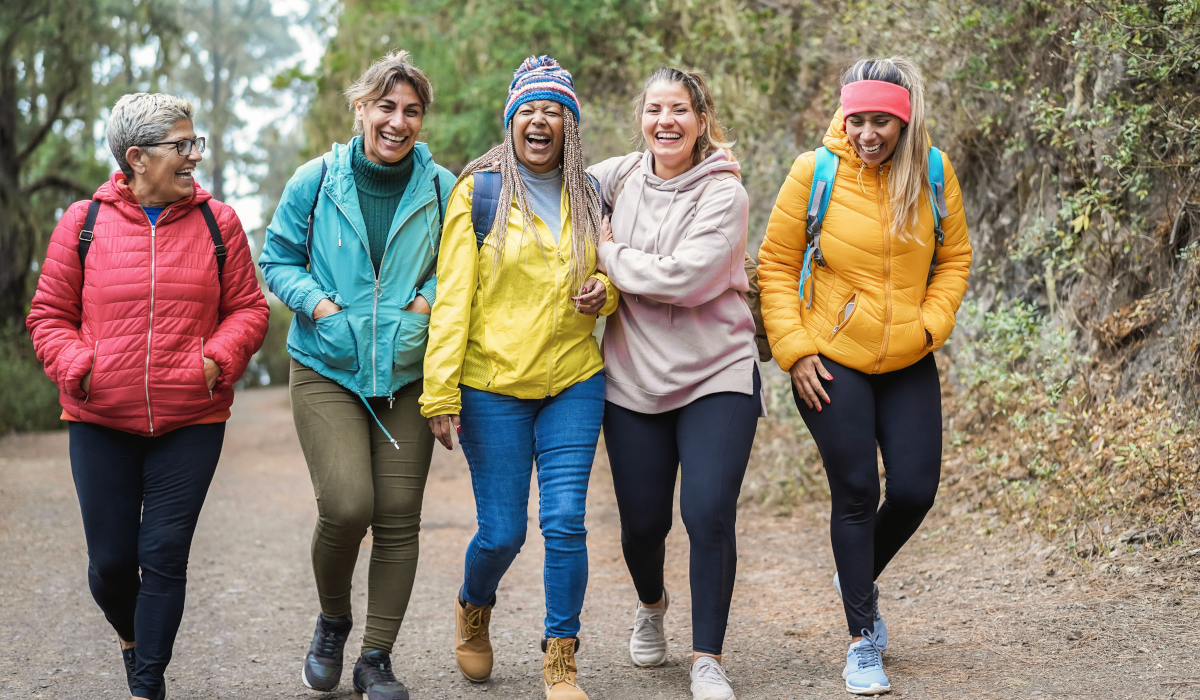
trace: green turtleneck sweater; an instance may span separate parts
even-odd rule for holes
[[[412,150],[397,163],[384,166],[374,163],[365,155],[362,137],[355,140],[351,162],[360,208],[364,219],[371,260],[376,274],[379,273],[387,240],[396,210],[403,196],[413,171],[413,155]]]

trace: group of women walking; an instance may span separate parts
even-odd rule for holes
[[[392,669],[391,652],[406,611],[416,572],[423,491],[436,442],[452,450],[456,435],[470,469],[478,527],[466,550],[462,585],[453,593],[454,657],[464,678],[484,683],[494,668],[489,626],[500,582],[525,542],[531,476],[536,468],[545,559],[544,689],[550,700],[586,700],[576,664],[588,570],[584,504],[602,427],[621,521],[621,544],[637,597],[629,649],[633,665],[658,666],[667,660],[665,551],[678,475],[681,513],[689,537],[694,700],[731,700],[735,695],[721,658],[736,576],[736,507],[763,401],[752,294],[755,266],[746,262],[749,200],[704,74],[664,67],[650,76],[638,93],[636,120],[645,149],[587,166],[580,135],[581,110],[570,72],[549,57],[530,57],[516,70],[502,115],[505,139],[453,177],[418,139],[435,90],[404,51],[377,60],[346,92],[356,135],[298,170],[285,188],[258,261],[267,285],[295,314],[288,335],[291,404],[319,509],[310,549],[320,609],[300,680],[315,691],[338,687],[352,618],[352,576],[361,541],[372,531],[365,632],[350,683],[367,700],[406,700],[410,694]],[[122,97],[108,122],[108,142],[121,168],[93,199],[70,207],[55,230],[27,323],[40,357],[59,388],[88,546],[91,592],[119,637],[132,698],[166,698],[164,674],[182,615],[188,548],[216,464],[235,384],[266,332],[268,311],[237,216],[191,178],[204,149],[188,102],[161,94]],[[849,692],[874,695],[890,689],[881,654],[888,644],[874,580],[921,522],[936,493],[940,464],[940,392],[932,352],[947,339],[966,285],[971,253],[957,182],[947,160],[927,142],[921,74],[899,58],[861,60],[845,75],[841,105],[818,152],[799,156],[775,203],[759,258],[762,318],[775,361],[791,375],[796,403],[821,451],[832,494],[831,536],[851,642],[843,675]],[[886,498],[880,506],[876,444],[887,472]],[[607,316],[601,349],[593,335],[598,316]]]

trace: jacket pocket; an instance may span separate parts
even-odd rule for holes
[[[401,310],[399,327],[396,334],[394,345],[394,365],[398,368],[420,365],[423,361],[428,342],[430,315],[411,311]]]
[[[349,314],[344,310],[320,318],[315,323],[315,340],[320,359],[330,367],[356,373],[359,367],[357,343],[349,322]]]
[[[209,401],[213,401],[213,390],[208,386],[207,377],[205,370],[206,366],[204,348],[204,338],[201,336],[199,354],[200,358],[201,378],[202,385],[207,392]]]
[[[834,340],[836,336],[844,330],[853,317],[858,305],[858,298],[859,294],[856,290],[839,306],[834,319],[834,325],[828,336],[829,341]]]

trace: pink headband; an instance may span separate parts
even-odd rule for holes
[[[875,111],[891,114],[903,120],[906,124],[910,121],[911,109],[909,91],[903,87],[889,82],[873,80],[861,80],[844,85],[841,90],[841,103],[844,118],[855,113]]]

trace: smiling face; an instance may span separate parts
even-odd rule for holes
[[[560,166],[562,158],[564,139],[564,106],[553,100],[536,100],[522,104],[517,110],[512,119],[513,139],[516,155],[521,164],[537,173],[546,173]]]
[[[423,123],[424,107],[416,92],[409,83],[399,79],[390,92],[376,100],[355,103],[356,117],[362,124],[364,152],[368,159],[379,165],[390,165],[398,162],[410,153],[418,138]]]
[[[654,158],[655,174],[664,179],[670,179],[690,169],[694,164],[694,151],[696,142],[707,126],[706,116],[696,114],[689,92],[682,84],[665,81],[659,81],[651,85],[646,91],[641,117],[642,134]]]
[[[194,168],[203,159],[198,149],[193,148],[188,156],[180,156],[174,144],[162,146],[130,147],[126,154],[126,159],[135,175],[126,181],[141,206],[164,206],[188,197],[193,194]],[[191,120],[181,120],[159,141],[170,142],[197,138]]]
[[[845,127],[850,143],[860,157],[867,165],[876,166],[888,160],[893,154],[905,124],[899,117],[883,112],[863,112],[850,115],[845,119]]]

